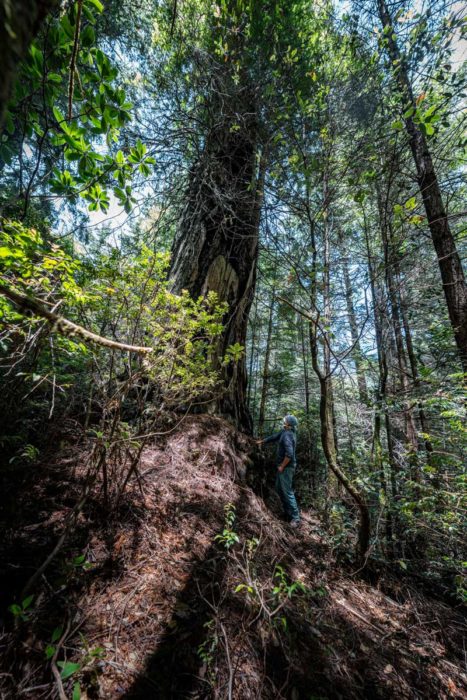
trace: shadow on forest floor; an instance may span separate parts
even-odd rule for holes
[[[274,497],[267,504],[239,480],[242,463],[248,452],[248,444],[239,444],[235,432],[220,419],[193,417],[163,445],[146,449],[141,467],[144,496],[133,484],[118,512],[109,519],[99,506],[99,493],[93,494],[68,541],[34,591],[34,601],[23,622],[15,626],[8,612],[0,643],[2,654],[1,698],[47,698],[56,691],[45,649],[57,624],[70,629],[56,658],[81,664],[77,672],[63,683],[69,696],[76,681],[89,698],[124,698],[128,700],[187,698],[285,698],[310,700],[320,698],[463,698],[467,690],[462,639],[466,622],[459,611],[389,574],[371,584],[339,568],[313,514],[305,512],[302,528],[294,533],[276,518]],[[66,515],[75,502],[80,489],[80,471],[75,469],[77,450],[9,485],[12,508],[3,518],[1,589],[6,592],[3,609],[15,599],[25,582],[54,546]],[[229,550],[217,538],[227,527],[239,537]],[[225,522],[225,511],[235,512],[235,521],[228,527]],[[79,554],[85,554],[86,566],[72,564]],[[302,582],[307,589],[291,588],[295,582]]]

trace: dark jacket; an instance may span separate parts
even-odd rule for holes
[[[295,467],[296,465],[295,455],[296,441],[296,434],[291,430],[282,429],[282,430],[264,440],[264,444],[270,444],[268,443],[278,442],[276,459],[277,457],[277,465],[281,464],[285,456],[289,457],[290,461],[288,466]]]

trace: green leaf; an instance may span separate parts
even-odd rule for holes
[[[396,130],[402,130],[404,127],[404,125],[402,121],[400,120],[396,120],[398,121],[394,121],[391,125],[392,128]]]
[[[2,246],[1,248],[0,246],[0,258],[16,257],[23,257],[23,256],[20,252],[10,248],[6,246]]]
[[[15,129],[13,120],[11,112],[7,112],[5,118],[5,124],[7,132],[11,135],[13,134]]]
[[[41,51],[33,44],[32,44],[30,48],[30,52],[34,63],[39,66],[42,67],[43,63],[43,55]]]
[[[62,626],[59,626],[54,629],[52,634],[51,641],[54,642],[58,641],[61,635],[63,630]]]
[[[47,660],[51,659],[55,653],[56,647],[52,645],[47,645],[46,649],[45,650],[45,655]]]
[[[420,122],[420,127],[425,136],[429,136],[433,135],[435,130],[433,126],[429,123]]]
[[[72,700],[80,700],[81,696],[81,691],[80,686],[78,682],[76,682],[73,687]]]
[[[75,673],[81,668],[81,664],[77,663],[67,662],[58,662],[58,666],[62,669],[60,676],[63,680],[70,677]]]
[[[96,37],[95,32],[92,26],[88,24],[85,28],[81,35],[81,42],[84,47],[89,47],[95,44]]]
[[[59,123],[64,122],[65,119],[58,108],[54,106],[52,111],[55,117],[55,118]]]
[[[48,73],[47,78],[50,81],[54,82],[59,83],[62,81],[62,77],[57,73],[55,73],[51,72],[53,73]]]
[[[34,595],[31,595],[24,599],[22,603],[22,609],[25,610],[30,606],[34,598]]]
[[[19,605],[15,604],[13,604],[9,606],[8,609],[14,616],[17,616],[21,614],[22,613],[22,609]]]
[[[425,123],[427,123],[431,121],[435,115],[436,114],[434,114],[437,108],[437,104],[433,105],[427,110],[423,113],[422,118]]]
[[[96,8],[99,13],[102,13],[104,9],[104,7],[100,0],[87,0],[88,3]]]

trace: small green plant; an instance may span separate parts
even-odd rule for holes
[[[54,655],[56,651],[55,643],[59,640],[62,634],[63,630],[63,626],[58,626],[53,630],[51,638],[51,642],[46,647],[45,651],[45,655],[47,660],[51,659]]]
[[[211,665],[214,658],[214,654],[217,648],[218,642],[218,636],[214,629],[215,625],[215,620],[210,618],[203,626],[207,631],[207,636],[204,642],[198,647],[197,651],[198,655],[203,662],[207,664],[208,668]]]
[[[235,344],[228,346],[224,358],[223,364],[226,365],[232,362],[235,363],[239,361],[244,354],[245,348],[241,345],[239,343],[235,343]]]
[[[259,545],[259,539],[255,537],[251,538],[251,539],[247,540],[246,544],[247,558],[251,559],[254,553]]]
[[[89,643],[85,637],[81,633],[79,634],[83,649],[84,653],[82,662],[82,666],[94,665],[96,661],[100,660],[104,657],[105,653],[105,649],[102,647],[91,647]]]
[[[308,592],[308,588],[301,581],[289,581],[286,573],[283,567],[279,565],[276,565],[273,577],[275,584],[272,593],[277,599],[290,598],[297,592],[306,593]]]
[[[68,562],[69,567],[72,569],[77,569],[82,568],[83,570],[87,570],[92,567],[92,563],[86,560],[86,555],[82,554],[75,557]]]
[[[238,534],[233,529],[236,517],[236,510],[234,504],[228,503],[224,506],[225,518],[225,525],[222,534],[216,535],[214,539],[222,544],[226,549],[230,549],[232,546],[240,541]]]
[[[31,595],[24,599],[21,604],[13,604],[8,607],[8,610],[14,615],[15,619],[19,620],[24,621],[28,620],[30,616],[32,611],[29,609],[35,596]]]
[[[61,669],[60,674],[61,679],[65,680],[85,669],[95,675],[97,673],[96,662],[103,658],[105,651],[102,647],[91,647],[84,636],[80,634],[82,646],[82,658],[80,662],[64,661],[58,661],[57,666]],[[60,625],[54,629],[51,639],[51,643],[46,646],[45,653],[46,659],[50,660],[57,652],[56,642],[60,639],[63,629]],[[77,680],[73,685],[72,700],[80,700],[81,696],[81,689],[80,684]]]
[[[10,458],[9,463],[12,464],[18,460],[27,462],[32,463],[36,461],[40,452],[38,448],[31,444],[26,444],[19,453]]]
[[[206,630],[206,640],[200,644],[197,650],[197,654],[205,666],[208,681],[213,685],[216,677],[215,673],[215,669],[213,666],[219,641],[218,635],[216,629],[216,621],[213,619],[209,619],[203,626]]]

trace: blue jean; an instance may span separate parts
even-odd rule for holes
[[[286,516],[287,516],[292,520],[300,520],[300,514],[294,492],[292,487],[295,470],[295,466],[287,466],[282,473],[277,470],[275,487],[280,499]]]

